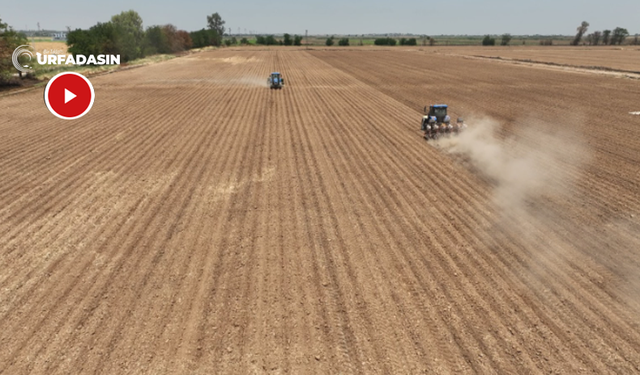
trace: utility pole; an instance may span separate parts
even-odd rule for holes
[[[308,40],[308,30],[305,30],[305,41],[306,49],[310,48],[309,47]]]

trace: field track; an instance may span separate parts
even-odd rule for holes
[[[498,373],[511,374],[638,373],[640,361],[640,117],[628,113],[640,110],[638,80],[556,71],[405,50],[222,50],[196,54],[149,66],[92,78],[97,97],[91,113],[76,121],[61,121],[46,111],[40,89],[0,98],[0,367],[0,373],[151,373],[155,374],[274,373]],[[509,210],[497,199],[498,183],[482,173],[469,159],[425,143],[418,129],[422,107],[434,101],[449,103],[454,116],[463,115],[471,127],[487,116],[498,124],[496,142],[507,144],[515,137],[524,143],[513,152],[526,152],[541,141],[526,128],[553,135],[561,125],[581,146],[580,158],[538,158],[551,177],[545,182],[554,188],[527,197],[520,211]],[[265,83],[269,71],[282,71],[287,85],[283,90],[268,90]]]

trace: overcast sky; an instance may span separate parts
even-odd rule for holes
[[[235,33],[253,30],[259,33],[280,33],[303,34],[308,29],[310,35],[319,34],[409,33],[430,35],[453,34],[556,34],[571,35],[583,20],[590,22],[590,31],[625,27],[631,34],[640,33],[640,0],[487,0],[483,1],[463,0],[401,0],[397,1],[379,0],[316,0],[308,3],[298,0],[284,0],[264,1],[252,0],[219,2],[198,0],[165,1],[131,0],[88,1],[70,0],[40,0],[18,1],[2,0],[5,4],[0,7],[0,19],[17,29],[36,29],[38,21],[43,29],[64,30],[66,26],[85,29],[99,22],[108,21],[111,16],[124,10],[135,9],[141,16],[145,26],[171,23],[182,29],[193,31],[206,26],[206,15],[218,12]]]

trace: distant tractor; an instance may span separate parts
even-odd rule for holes
[[[424,112],[425,114],[422,119],[421,130],[424,131],[424,139],[438,139],[440,136],[454,134],[458,134],[466,128],[463,119],[459,117],[456,124],[452,125],[449,115],[447,114],[448,106],[445,104],[430,105],[428,112],[425,105]]]
[[[272,72],[267,81],[268,85],[269,85],[270,89],[282,89],[282,88],[284,84],[284,80],[279,72]]]

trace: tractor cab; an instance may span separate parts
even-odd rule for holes
[[[442,123],[450,121],[447,113],[448,106],[444,104],[438,104],[434,105],[431,105],[427,114],[427,107],[425,107],[424,111],[426,115],[430,118],[435,118],[436,123]]]
[[[423,117],[421,125],[421,130],[427,130],[429,125],[431,125],[430,128],[434,125],[439,125],[444,123],[448,124],[450,122],[450,118],[447,114],[447,110],[448,106],[444,104],[439,104],[435,105],[428,106],[428,111],[425,105],[424,110],[425,115]]]
[[[284,80],[279,72],[274,72],[272,73],[271,73],[268,79],[268,83],[270,87],[271,88],[281,89],[284,84]]]

